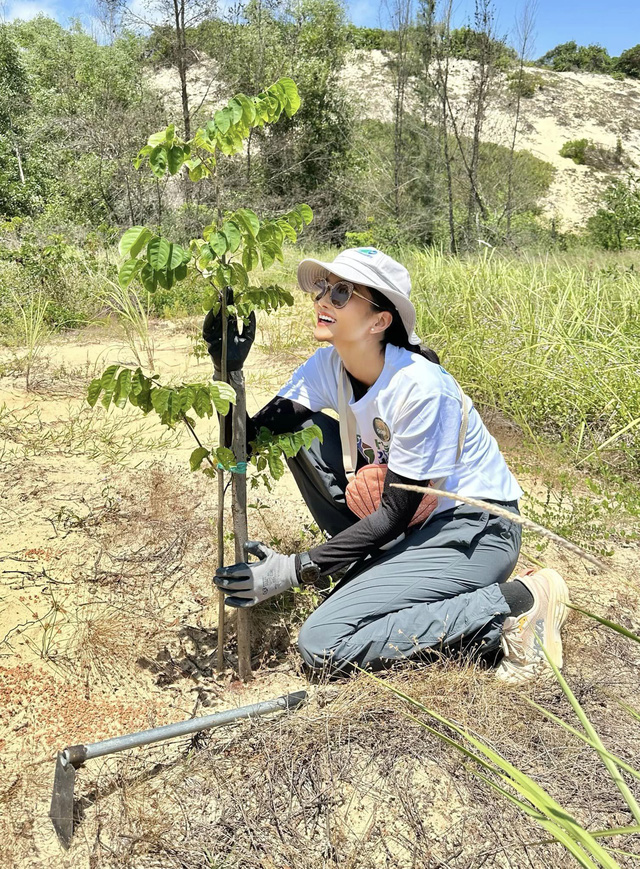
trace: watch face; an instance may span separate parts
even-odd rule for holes
[[[300,575],[303,582],[308,583],[314,582],[319,578],[320,572],[319,567],[314,563],[311,560],[306,552],[301,558],[301,566]]]

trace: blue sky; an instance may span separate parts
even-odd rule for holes
[[[536,36],[533,56],[539,56],[558,44],[573,39],[580,44],[598,43],[606,47],[611,55],[617,55],[623,50],[640,42],[640,0],[579,0],[538,0],[535,27]],[[93,3],[74,0],[0,0],[0,7],[7,19],[33,17],[40,12],[58,19],[63,25],[72,16],[80,17],[86,25],[90,25]],[[345,0],[350,18],[358,25],[375,27],[384,26],[388,23],[387,3],[365,0]],[[500,34],[512,34],[516,11],[522,0],[494,0],[497,13],[497,29]],[[474,0],[454,0],[454,24],[458,26],[472,20]],[[134,5],[142,6],[142,0],[133,0]]]

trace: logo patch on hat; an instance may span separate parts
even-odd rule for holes
[[[366,248],[358,248],[357,251],[362,254],[366,256],[373,256],[380,252],[376,249],[374,248],[370,248],[364,247]]]

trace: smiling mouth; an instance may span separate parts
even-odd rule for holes
[[[318,323],[328,324],[332,324],[335,323],[335,320],[327,315],[319,314],[318,317]]]

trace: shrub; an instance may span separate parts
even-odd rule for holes
[[[589,166],[604,171],[610,170],[621,165],[623,152],[622,143],[618,137],[615,149],[610,149],[586,139],[570,140],[564,143],[559,152],[561,156],[572,159],[576,164]]]
[[[589,145],[589,139],[579,139],[577,140],[570,140],[564,143],[559,152],[561,156],[572,159],[577,164],[584,164],[586,152]]]
[[[640,178],[630,177],[628,181],[617,181],[608,188],[603,197],[603,206],[587,222],[587,229],[594,243],[603,248],[611,250],[640,249]]]
[[[633,78],[640,78],[640,43],[635,46],[626,50],[614,61],[614,65],[616,72],[626,75]]]
[[[522,74],[515,72],[508,75],[508,88],[511,92],[524,98],[532,98],[535,94],[536,90],[541,89],[548,84],[544,77],[536,73],[523,72]]]
[[[606,49],[599,45],[579,46],[574,40],[558,45],[541,57],[537,62],[539,65],[551,67],[554,71],[583,71],[597,73],[609,73],[613,67],[613,61]]]

